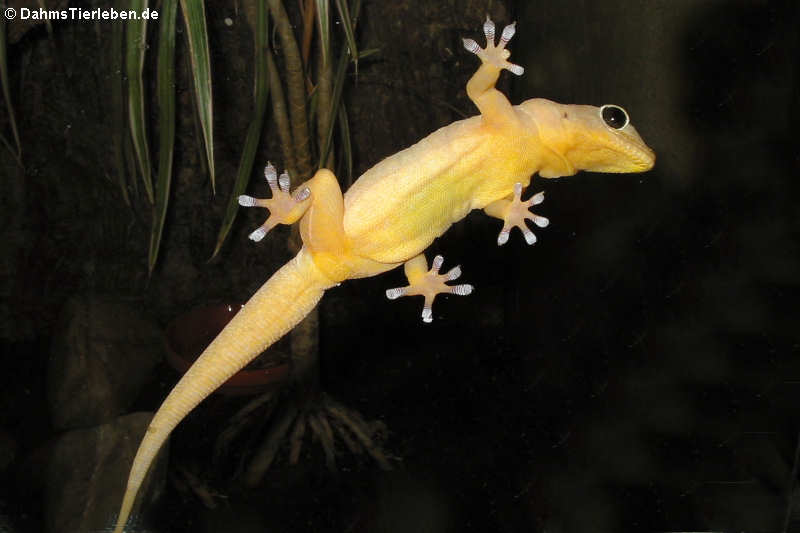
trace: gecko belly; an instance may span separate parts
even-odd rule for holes
[[[382,161],[363,174],[345,194],[344,230],[351,243],[354,253],[377,261],[391,263],[402,262],[419,253],[456,221],[464,217],[472,208],[472,194],[477,183],[488,139],[481,126],[480,117],[475,117],[441,128],[416,144]]]

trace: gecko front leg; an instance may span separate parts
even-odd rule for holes
[[[550,223],[547,218],[533,213],[528,210],[532,206],[540,204],[544,201],[544,191],[539,192],[526,201],[521,201],[522,184],[518,182],[514,186],[514,191],[512,197],[494,201],[483,209],[490,216],[504,220],[504,225],[497,239],[498,247],[508,242],[510,231],[515,227],[519,228],[528,244],[532,246],[537,240],[535,234],[527,227],[526,220],[532,220],[540,229],[545,227]]]
[[[525,72],[523,67],[509,62],[510,51],[505,48],[515,32],[515,22],[503,28],[499,42],[495,45],[495,26],[488,16],[482,28],[486,37],[486,47],[482,49],[474,39],[463,39],[464,46],[468,51],[477,55],[481,60],[482,64],[468,82],[466,89],[469,97],[479,109],[485,120],[489,122],[504,123],[515,120],[515,115],[511,104],[505,96],[495,88],[501,70],[506,69],[516,75],[521,75]]]
[[[403,296],[423,295],[425,300],[421,317],[426,324],[433,321],[432,305],[436,295],[443,293],[464,296],[471,294],[475,288],[471,285],[465,284],[450,286],[445,283],[456,279],[461,275],[460,265],[443,274],[438,274],[443,262],[443,258],[440,254],[434,258],[430,270],[427,270],[427,262],[424,254],[420,254],[405,263],[404,268],[405,274],[409,282],[408,286],[386,290],[386,297],[393,300]]]

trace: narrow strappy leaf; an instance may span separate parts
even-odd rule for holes
[[[320,151],[325,144],[332,125],[336,117],[335,110],[332,104],[332,88],[333,68],[331,50],[332,50],[331,35],[329,29],[330,24],[327,1],[323,2],[317,0],[318,8],[321,3],[325,4],[324,11],[317,10],[317,17],[320,29],[319,42],[319,54],[317,68],[317,80],[314,90],[314,95],[316,102],[316,113],[311,122],[317,124],[317,150]],[[332,155],[333,149],[326,151],[326,157],[320,159],[318,168],[326,167],[332,169],[334,164]]]
[[[21,145],[13,105],[10,96],[10,88],[7,59],[6,30],[6,21],[4,16],[0,22],[0,82],[7,111],[12,132],[16,145],[16,159],[19,161],[21,157]]]
[[[351,59],[355,63],[356,73],[357,73],[359,53],[355,36],[355,28],[360,7],[361,0],[354,0],[353,5],[348,9],[346,0],[336,0],[338,12],[343,25]]]
[[[353,159],[349,123],[348,117],[344,102],[341,102],[339,107],[338,120],[340,131],[342,146],[342,150],[345,167],[344,180],[347,185],[352,184],[353,178]]]
[[[320,45],[322,52],[323,63],[327,64],[331,57],[330,13],[330,5],[329,0],[315,0],[320,41]]]
[[[343,48],[341,52],[334,79],[333,94],[331,100],[330,117],[338,117],[338,110],[341,100],[342,91],[349,61],[354,57],[348,53],[348,49]],[[328,159],[332,144],[335,121],[331,119],[324,144],[320,148],[320,158],[319,168],[322,168]],[[357,20],[361,4],[361,0],[355,0],[350,9],[348,21]],[[350,30],[354,31],[352,24]],[[340,6],[340,16],[342,11]]]
[[[157,93],[159,113],[159,156],[154,208],[148,260],[149,273],[152,274],[158,255],[168,203],[171,181],[175,131],[175,87],[174,79],[177,0],[163,0],[160,15],[159,41],[157,75]]]
[[[111,48],[110,57],[111,85],[110,96],[111,100],[110,111],[110,118],[112,126],[111,139],[114,165],[121,194],[126,205],[130,208],[131,204],[127,181],[128,171],[124,157],[125,145],[129,141],[126,137],[125,91],[124,60],[123,52],[124,32],[127,23],[121,20],[111,21]],[[135,183],[135,174],[133,174],[134,181]]]
[[[181,0],[181,8],[187,33],[192,70],[192,75],[199,121],[203,136],[210,180],[213,192],[215,193],[215,169],[213,153],[213,106],[208,36],[204,6],[204,2],[189,0]]]
[[[269,33],[268,24],[268,11],[264,2],[258,2],[257,19],[253,25],[255,29],[255,81],[254,94],[255,98],[253,118],[248,128],[232,193],[230,196],[215,248],[210,259],[216,257],[230,230],[237,214],[239,205],[238,198],[245,190],[251,174],[256,151],[261,135],[270,88],[269,69],[267,64],[269,51],[268,46]]]
[[[151,179],[151,166],[147,136],[146,118],[144,106],[144,93],[142,71],[146,47],[146,19],[138,18],[129,20],[126,26],[126,69],[128,80],[128,110],[131,138],[148,200],[152,204],[154,200],[153,186]],[[140,12],[147,8],[149,0],[131,0],[130,9]]]

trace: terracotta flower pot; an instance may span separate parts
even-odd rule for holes
[[[168,363],[180,373],[185,372],[209,344],[241,308],[241,304],[218,304],[197,307],[175,318],[168,326],[165,332],[165,341]],[[279,354],[264,352],[246,367],[227,380],[217,391],[223,394],[232,395],[249,395],[258,394],[280,385],[288,378],[288,365]]]

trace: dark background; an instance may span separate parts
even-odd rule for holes
[[[474,212],[434,243],[427,255],[444,254],[446,267],[459,262],[476,291],[472,296],[437,300],[432,325],[419,321],[419,301],[387,302],[384,289],[404,284],[402,272],[347,283],[327,293],[320,311],[323,387],[329,394],[390,428],[385,448],[401,460],[390,474],[365,461],[350,460],[336,475],[324,471],[318,448],[297,471],[279,461],[275,479],[257,491],[233,492],[217,512],[167,490],[153,518],[154,531],[208,530],[220,514],[259,513],[268,524],[241,531],[644,531],[717,530],[780,531],[799,529],[797,478],[800,377],[798,208],[798,72],[800,15],[796,2],[686,0],[634,2],[387,2],[365,1],[360,37],[366,48],[380,47],[379,55],[363,62],[347,97],[359,171],[450,122],[475,113],[463,89],[478,60],[461,49],[461,36],[477,38],[486,12],[501,25],[517,19],[512,59],[527,70],[510,88],[513,102],[544,96],[564,103],[621,104],[658,157],[655,170],[643,175],[583,174],[555,181],[533,180],[532,191],[547,190],[547,200],[538,211],[552,220],[531,248],[515,233],[506,247],[495,246],[499,222]],[[52,439],[44,397],[44,374],[57,315],[67,299],[78,294],[109,294],[135,304],[160,325],[197,303],[246,299],[288,256],[284,229],[257,247],[245,239],[261,215],[241,215],[220,258],[208,264],[228,193],[212,197],[199,169],[186,79],[180,94],[175,179],[162,260],[149,282],[146,264],[148,217],[124,208],[115,185],[103,177],[109,151],[99,31],[92,24],[56,24],[53,39],[39,26],[21,34],[9,47],[13,93],[22,136],[24,171],[3,154],[0,302],[0,345],[4,380],[0,428],[18,451],[2,472],[1,511],[20,532],[41,530],[41,488],[24,482],[30,453]],[[236,15],[226,2],[209,2],[219,191],[229,191],[247,124],[251,86],[251,38],[244,24],[227,29],[221,18]],[[202,408],[174,433],[173,452],[204,463],[219,412]],[[132,407],[153,411],[178,376],[161,364],[150,391]],[[272,131],[267,133],[255,167],[279,153]],[[218,473],[207,482],[221,491],[229,481]]]

